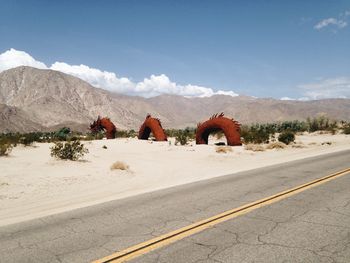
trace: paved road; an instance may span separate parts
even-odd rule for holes
[[[329,174],[350,167],[350,151],[336,153],[230,175],[213,179],[110,202],[103,204],[0,228],[0,262],[88,262],[194,222]],[[234,219],[136,259],[133,262],[350,262],[350,176],[347,175],[279,202]]]

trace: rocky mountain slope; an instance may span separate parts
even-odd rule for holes
[[[8,106],[3,104],[0,104],[0,132],[9,132],[14,131],[18,132],[35,131],[39,131],[44,129],[44,127],[39,124],[32,121],[31,121],[29,116],[22,110],[15,107]]]
[[[244,96],[233,97],[221,95],[214,96],[207,98],[186,98],[181,96],[163,95],[147,99],[139,97],[127,96],[109,92],[105,90],[96,88],[81,79],[54,70],[45,70],[21,66],[0,73],[0,112],[0,132],[40,130],[54,128],[64,125],[69,125],[83,131],[98,115],[110,117],[117,127],[123,129],[131,128],[137,129],[148,113],[160,118],[166,128],[175,128],[193,126],[217,112],[222,112],[238,120],[242,123],[265,122],[284,120],[305,119],[309,117],[325,114],[332,119],[350,120],[350,99],[333,99],[313,101],[284,101],[273,99],[260,99]]]

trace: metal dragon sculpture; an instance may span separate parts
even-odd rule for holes
[[[98,115],[98,119],[91,124],[90,125],[90,129],[92,133],[97,133],[101,131],[105,131],[107,140],[108,139],[114,139],[116,135],[116,126],[112,123],[110,119],[106,117],[102,118],[99,116]]]
[[[240,137],[240,124],[236,121],[232,119],[225,117],[223,112],[219,114],[215,114],[208,120],[204,122],[197,125],[196,138],[196,144],[208,144],[208,138],[210,134],[221,130],[225,134],[227,141],[227,145],[234,146],[242,145]]]
[[[142,140],[146,140],[149,138],[151,131],[156,141],[167,141],[167,137],[159,119],[155,118],[154,118],[149,114],[148,113],[144,122],[141,126],[139,130],[139,132],[138,139]]]

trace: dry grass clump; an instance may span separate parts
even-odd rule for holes
[[[232,148],[228,146],[220,146],[216,147],[216,152],[219,153],[224,153],[233,152]]]
[[[244,146],[245,150],[248,150],[256,152],[261,151],[265,151],[265,149],[262,145],[258,144],[248,144]]]
[[[116,161],[118,162],[113,163],[111,167],[109,168],[112,170],[129,170],[129,165],[128,165],[125,163],[120,161]]]
[[[269,143],[266,147],[266,149],[283,149],[287,147],[287,145],[285,143],[281,142],[271,142],[273,143]]]
[[[292,144],[292,148],[306,148],[308,147],[304,145],[304,144],[300,142],[298,143]]]

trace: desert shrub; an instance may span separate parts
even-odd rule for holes
[[[11,144],[5,143],[0,143],[0,156],[7,156],[11,151],[13,147]]]
[[[101,131],[94,133],[90,132],[88,133],[82,138],[81,139],[86,141],[101,140],[105,137],[105,133],[102,131]]]
[[[272,142],[274,143],[269,143],[266,147],[266,149],[282,149],[286,148],[286,144],[282,142]]]
[[[250,143],[257,144],[264,143],[268,143],[270,138],[270,134],[273,133],[272,128],[272,126],[263,125],[257,124],[254,125],[249,127],[247,126],[242,126],[241,129],[241,135],[243,142],[247,144]]]
[[[224,153],[233,152],[232,148],[228,146],[220,146],[216,147],[216,152],[219,153]]]
[[[59,142],[55,142],[54,146],[50,148],[51,150],[51,156],[55,157],[59,159],[71,160],[75,161],[84,156],[88,151],[89,150],[84,147],[84,144],[81,144],[80,141],[76,140],[75,141],[65,142],[66,143]]]
[[[290,143],[295,141],[295,134],[291,131],[285,131],[281,133],[278,137],[278,141],[279,141],[287,145],[290,144]]]
[[[189,138],[188,137],[186,133],[184,132],[179,132],[175,138],[175,143],[176,145],[180,143],[182,145],[186,145],[188,141]]]
[[[95,140],[95,135],[91,133],[88,133],[81,139],[85,141],[90,141]]]
[[[0,134],[0,144],[10,144],[14,146],[16,146],[18,142],[19,139],[15,134],[9,133],[4,134],[6,133],[2,134]]]
[[[111,167],[109,168],[112,170],[129,170],[129,165],[128,165],[125,163],[120,161],[116,161],[118,162],[113,163]]]
[[[308,126],[306,122],[304,121],[295,120],[293,121],[285,121],[277,124],[276,131],[280,133],[287,130],[294,132],[294,133],[299,132],[303,132],[308,130]]]
[[[183,130],[177,130],[174,132],[173,130],[173,135],[175,135],[175,145],[179,144],[184,145],[186,145],[189,140],[194,138],[195,137],[195,133],[193,129],[189,128],[187,128]]]
[[[175,137],[180,136],[184,133],[186,133],[188,138],[190,139],[194,139],[195,137],[196,129],[191,127],[187,127],[184,129],[166,129],[165,132],[166,133],[168,137]]]
[[[350,123],[345,123],[343,126],[343,133],[346,134],[350,134]]]
[[[306,146],[304,144],[300,143],[295,143],[297,144],[292,144],[292,148],[306,148]]]
[[[338,127],[337,122],[334,121],[333,123],[332,121],[326,129],[327,131],[331,132],[332,135],[335,135],[338,129]]]
[[[139,135],[138,134],[135,130],[134,130],[132,129],[128,131],[127,136],[128,137],[132,137],[133,138]]]
[[[329,131],[333,133],[334,134],[338,127],[338,125],[336,121],[332,121],[328,118],[324,116],[318,116],[320,117],[312,118],[307,118],[308,131],[310,132],[321,131]]]
[[[244,146],[245,150],[248,150],[256,152],[259,151],[265,151],[265,149],[262,145],[258,144],[248,144]]]
[[[119,138],[125,138],[129,137],[128,135],[128,131],[126,130],[117,130],[116,133],[116,137]]]
[[[8,143],[12,144],[13,146],[17,146],[17,144],[22,144],[26,146],[32,145],[35,142],[51,142],[53,139],[54,133],[50,132],[32,132],[30,133],[23,133],[25,134],[17,133],[12,133],[0,134],[0,141],[5,141]]]
[[[33,145],[34,142],[39,140],[39,139],[36,134],[28,133],[30,134],[25,134],[24,136],[20,138],[19,143],[23,144],[25,146],[29,146]]]

